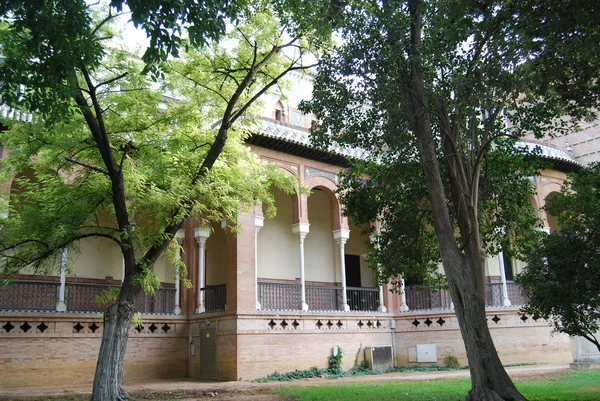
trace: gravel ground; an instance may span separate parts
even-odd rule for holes
[[[167,380],[157,380],[149,382],[127,384],[126,389],[137,399],[147,400],[168,399],[179,399],[187,401],[203,399],[207,400],[213,398],[220,401],[242,400],[259,401],[289,401],[287,397],[272,393],[274,389],[283,386],[307,386],[340,385],[348,383],[361,382],[405,381],[445,379],[468,377],[470,373],[466,370],[456,371],[398,373],[390,373],[378,375],[331,379],[322,378],[297,380],[289,382],[273,382],[265,383],[243,382],[208,382],[189,379]],[[42,397],[61,396],[68,400],[69,396],[91,394],[91,387],[75,387],[66,389],[62,387],[28,388],[11,388],[1,383],[0,394],[0,400],[37,399]],[[568,369],[568,365],[538,365],[534,366],[513,367],[507,369],[508,374],[514,379],[537,377],[543,378],[556,375]]]

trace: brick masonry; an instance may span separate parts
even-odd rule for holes
[[[92,384],[97,357],[102,335],[102,324],[97,315],[85,314],[1,313],[0,318],[0,386],[6,388],[11,387],[88,385]],[[155,378],[179,378],[188,376],[188,325],[186,319],[160,316],[146,316],[143,320],[143,329],[138,330],[131,328],[125,360],[125,382],[133,382]]]

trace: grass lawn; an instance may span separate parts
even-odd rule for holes
[[[343,385],[334,385],[307,387],[286,387],[276,390],[282,394],[291,396],[300,401],[318,401],[337,400],[350,401],[387,400],[410,401],[463,401],[470,387],[470,379],[454,379],[452,380],[443,380],[406,382],[355,383]],[[585,371],[570,371],[558,376],[517,381],[516,386],[529,401],[600,401],[600,370],[589,370]]]

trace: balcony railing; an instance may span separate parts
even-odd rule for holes
[[[427,310],[447,310],[452,308],[451,298],[449,291],[442,286],[413,286],[405,288],[406,302],[410,311]],[[486,307],[500,307],[504,306],[502,290],[502,283],[487,283],[486,288]],[[518,284],[511,282],[507,284],[507,294],[512,306],[521,306],[527,304],[527,298],[520,288]]]
[[[297,284],[259,282],[259,301],[263,310],[300,310],[301,306],[301,285]],[[342,293],[342,287],[338,286],[322,286],[306,285],[306,300],[309,310],[314,311],[336,311],[343,310]],[[357,311],[377,311],[379,304],[379,293],[377,289],[365,288],[347,288],[347,299],[350,310]]]
[[[203,288],[202,290],[204,293],[205,313],[210,313],[221,312],[225,311],[226,305],[226,284],[211,286]]]
[[[54,311],[58,302],[60,285],[59,281],[35,280],[17,280],[7,286],[0,286],[0,310],[39,311]],[[111,288],[118,287],[118,285],[98,283],[67,282],[65,288],[65,303],[68,311],[85,312],[102,312],[107,305],[99,305],[95,298]],[[172,314],[174,306],[175,288],[162,287],[156,290],[154,296],[146,295],[140,296],[136,302],[135,310],[144,313]]]
[[[380,303],[379,296],[379,290],[375,288],[356,288],[349,287],[347,290],[347,301],[351,311],[377,311],[379,307]]]

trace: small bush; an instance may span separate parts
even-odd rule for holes
[[[337,355],[333,355],[333,354],[329,356],[329,367],[328,369],[329,373],[334,374],[338,374],[342,372],[342,368],[341,368],[343,352],[341,347],[337,347],[338,349]]]
[[[451,368],[460,368],[460,364],[457,357],[455,356],[450,352],[449,351],[443,359],[444,365]]]

